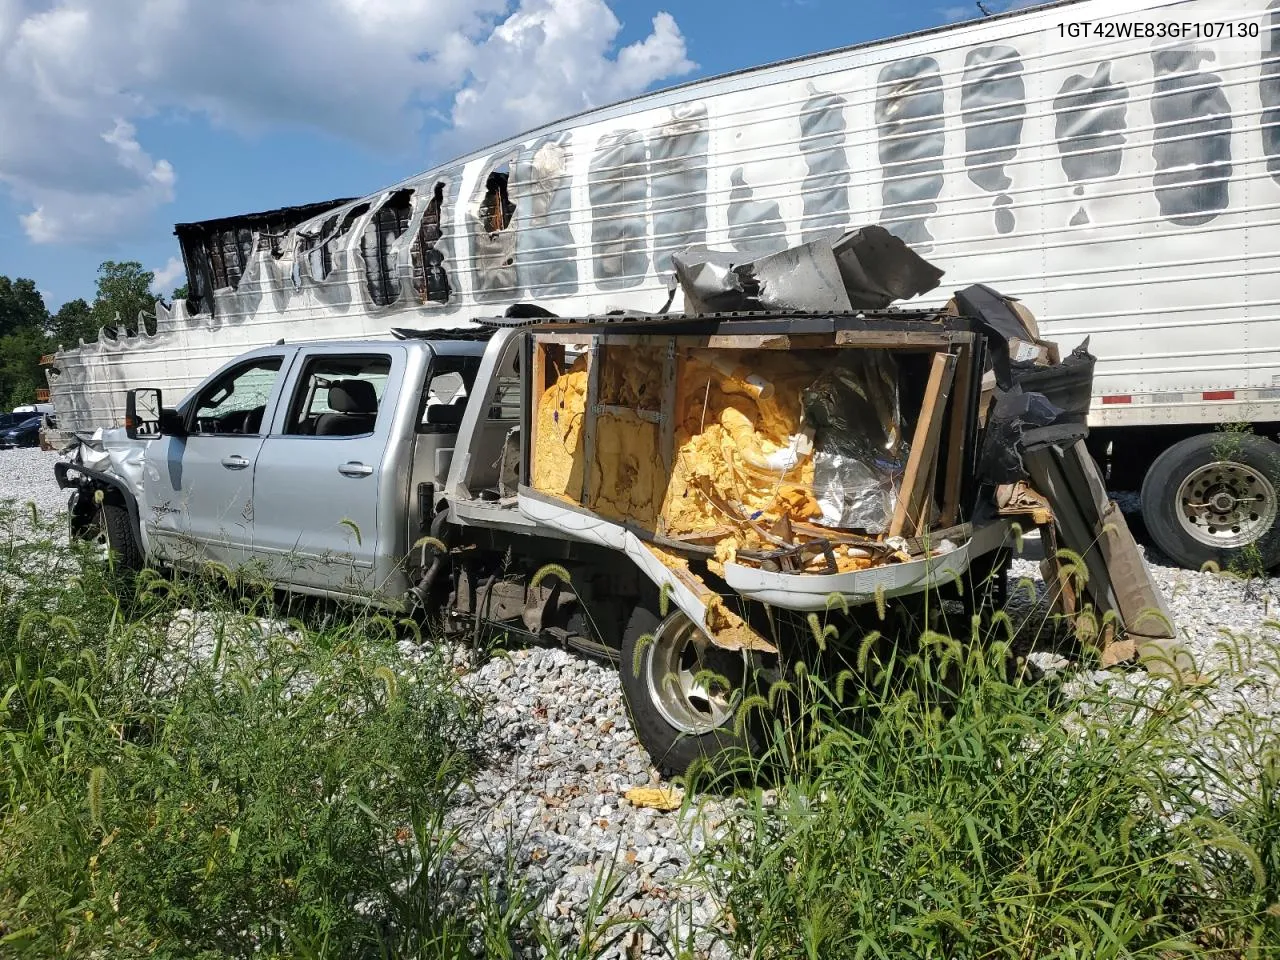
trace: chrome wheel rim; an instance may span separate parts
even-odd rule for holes
[[[1259,540],[1270,530],[1276,518],[1277,506],[1274,486],[1264,474],[1248,465],[1232,461],[1221,461],[1205,465],[1195,470],[1184,479],[1177,493],[1178,517],[1182,529],[1200,543],[1220,549],[1238,548]]]
[[[650,700],[667,723],[682,733],[694,735],[710,732],[731,722],[745,675],[745,655],[724,650],[714,645],[703,631],[682,612],[674,612],[660,624],[645,652]],[[728,683],[716,682],[709,674],[716,674]]]

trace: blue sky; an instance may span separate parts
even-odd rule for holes
[[[977,16],[976,4],[914,0],[886,4],[829,0],[217,0],[0,0],[0,132],[0,201],[0,274],[34,277],[52,309],[71,297],[92,297],[96,267],[104,259],[134,259],[163,275],[167,289],[182,282],[172,224],[374,191],[467,148],[518,132],[530,110],[538,123],[589,105],[683,81]],[[517,63],[541,64],[542,85],[527,88]],[[338,70],[354,42],[356,67],[345,79]],[[1001,11],[1009,0],[994,0],[987,8]]]

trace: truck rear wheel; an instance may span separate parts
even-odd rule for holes
[[[661,771],[680,776],[698,759],[711,760],[733,749],[750,751],[756,746],[749,730],[736,725],[738,707],[751,676],[751,665],[746,653],[728,651],[714,645],[703,630],[681,611],[675,610],[663,619],[643,605],[635,609],[624,633],[619,666],[624,694],[637,738]]]
[[[1211,562],[1224,570],[1243,566],[1258,574],[1280,564],[1280,527],[1276,526],[1280,485],[1280,445],[1259,436],[1220,433],[1193,435],[1162,452],[1148,470],[1141,490],[1142,514],[1149,534],[1159,547],[1180,566],[1196,570]]]

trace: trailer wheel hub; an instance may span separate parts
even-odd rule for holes
[[[1178,517],[1183,529],[1199,542],[1218,548],[1228,549],[1245,546],[1263,537],[1271,528],[1276,518],[1277,508],[1274,486],[1266,476],[1246,464],[1230,461],[1222,461],[1204,465],[1191,472],[1178,489]]]

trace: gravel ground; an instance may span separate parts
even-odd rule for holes
[[[55,453],[42,451],[37,448],[0,450],[0,501],[11,500],[21,503],[34,502],[41,514],[57,514],[66,510],[67,494],[58,488],[53,475],[53,467],[60,457]]]
[[[477,776],[459,813],[467,842],[514,860],[533,882],[551,891],[544,908],[549,919],[568,924],[587,901],[599,870],[612,864],[619,885],[608,909],[645,918],[661,938],[674,915],[696,924],[711,918],[706,894],[689,889],[681,880],[699,831],[676,814],[632,805],[623,796],[631,786],[665,786],[632,735],[615,669],[559,650],[532,648],[497,656],[463,679],[488,708],[493,762]],[[1188,729],[1189,744],[1199,729],[1213,728],[1247,712],[1280,715],[1280,668],[1273,645],[1280,631],[1265,624],[1280,608],[1280,578],[1242,582],[1224,576],[1186,571],[1166,565],[1153,549],[1145,548],[1157,582],[1167,598],[1175,621],[1201,672],[1218,680],[1206,692],[1203,710]],[[62,511],[66,502],[51,476],[56,454],[0,450],[0,499],[33,500],[42,511]],[[1029,579],[1031,589],[1014,590],[1013,620],[1034,626],[1048,601],[1034,560],[1017,560],[1013,580]],[[1137,669],[1079,672],[1071,683],[1143,695],[1165,683]],[[1043,670],[1065,669],[1071,664],[1035,628],[1031,659]],[[642,933],[626,955],[663,956],[653,934]]]
[[[631,805],[623,795],[632,787],[666,786],[635,739],[628,720],[617,670],[558,649],[518,649],[493,659],[464,679],[490,711],[495,759],[475,780],[460,815],[472,818],[466,840],[478,847],[490,846],[498,856],[510,855],[533,882],[552,889],[543,909],[548,919],[566,922],[586,904],[598,874],[612,864],[618,885],[611,908],[647,921],[653,933],[638,934],[636,945],[646,955],[662,956],[653,935],[666,933],[674,902],[682,902],[696,925],[712,920],[704,896],[690,897],[680,878],[689,860],[688,842],[698,843],[699,829],[680,820],[678,814]]]

